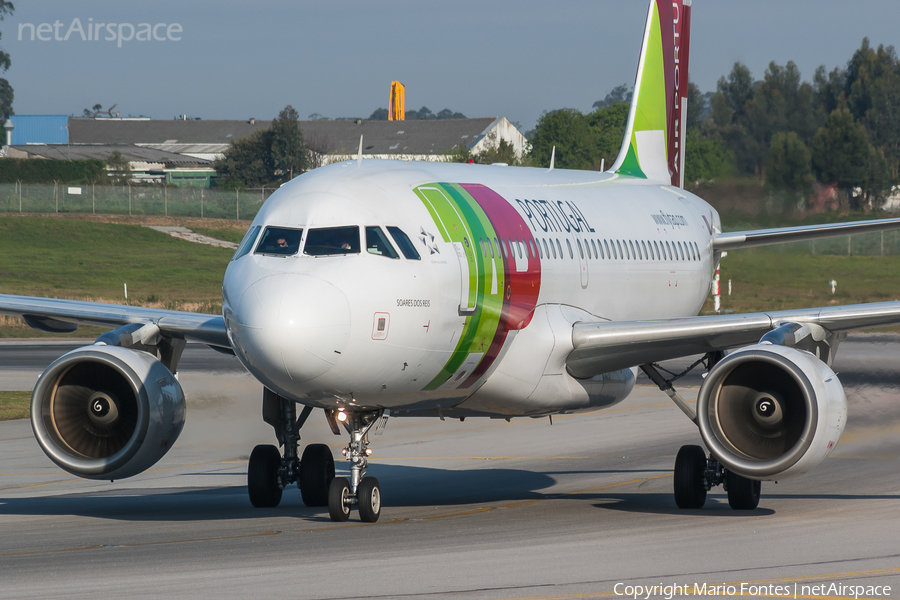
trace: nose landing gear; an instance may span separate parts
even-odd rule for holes
[[[373,426],[383,427],[389,414],[385,411],[358,412],[330,411],[329,418],[332,423],[341,422],[350,434],[350,444],[341,451],[350,463],[350,480],[341,477],[332,479],[328,492],[328,505],[330,518],[337,523],[348,520],[352,507],[357,507],[361,521],[372,523],[378,520],[381,510],[381,492],[377,478],[364,476],[368,466],[367,458],[370,454],[368,435]]]

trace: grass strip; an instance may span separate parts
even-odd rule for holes
[[[32,391],[0,391],[0,421],[29,418]]]

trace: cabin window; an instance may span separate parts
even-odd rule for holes
[[[672,259],[673,261],[672,254],[670,245],[668,241],[665,242],[665,243],[665,250],[667,255],[667,259],[671,261]]]
[[[546,239],[542,239],[543,247],[544,254],[549,261],[550,255],[550,251],[548,247]]]
[[[591,242],[591,246],[593,250],[593,255],[595,259],[599,258],[599,255],[597,250],[597,246],[595,243],[594,238],[589,241]]]
[[[647,247],[644,241],[642,240],[641,242],[640,240],[641,248],[643,251],[644,256],[647,260],[648,259],[652,257],[649,257],[647,251]]]
[[[628,242],[632,257],[638,261],[641,257],[640,258],[639,247],[636,251],[634,244],[632,240],[629,240]]]
[[[285,256],[297,254],[299,250],[303,230],[299,229],[272,227],[266,227],[265,231],[259,244],[256,250],[256,254],[264,254]]]
[[[399,256],[391,245],[381,228],[376,226],[370,226],[365,228],[366,234],[366,249],[368,253],[393,259],[399,259]]]
[[[609,245],[607,240],[604,240],[603,243],[605,247],[606,254],[605,258],[612,258],[612,254],[611,254]]]
[[[351,254],[359,254],[360,247],[359,227],[355,226],[311,229],[307,232],[307,237],[304,247],[304,254],[312,256],[321,256]]]
[[[231,260],[234,261],[250,252],[258,236],[262,226],[255,226],[248,229],[248,230],[237,249]]]
[[[494,246],[492,245],[490,237],[486,240],[486,244],[491,258],[493,259],[495,256],[494,250]]]
[[[514,242],[518,253],[518,257],[521,259],[525,258],[524,257],[524,246],[523,242],[519,239],[515,239]]]
[[[570,260],[574,258],[574,254],[572,246],[569,239],[566,239],[566,243],[568,247],[568,251],[570,256]]]
[[[683,261],[685,260],[685,256],[684,249],[681,243],[682,242],[678,242],[678,247],[682,262]]]
[[[580,240],[576,240],[576,245],[578,249],[580,257],[583,260],[585,258],[582,246],[581,245]]]
[[[420,260],[421,258],[410,239],[402,230],[394,226],[388,226],[387,230],[406,259],[413,260]]]

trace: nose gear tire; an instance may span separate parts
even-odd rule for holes
[[[361,481],[357,490],[358,508],[360,519],[364,522],[373,523],[377,521],[380,515],[381,507],[381,500],[380,487],[376,478],[372,477],[365,477]]]
[[[331,520],[335,522],[343,522],[349,520],[351,499],[349,480],[343,477],[336,477],[331,482],[328,492],[328,507]]]

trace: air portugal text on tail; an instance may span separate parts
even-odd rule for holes
[[[39,445],[61,468],[87,479],[121,479],[146,471],[173,446],[184,424],[186,400],[175,375],[188,340],[231,352],[264,387],[262,414],[281,446],[259,445],[250,454],[247,477],[250,502],[257,507],[277,507],[284,491],[295,482],[307,507],[326,507],[331,520],[345,521],[354,509],[362,521],[375,522],[381,513],[380,481],[367,473],[375,435],[394,417],[502,418],[537,417],[609,408],[630,394],[640,367],[698,427],[674,460],[674,503],[686,509],[702,508],[711,487],[725,483],[730,506],[748,510],[758,506],[762,480],[781,480],[804,474],[822,463],[836,445],[846,422],[847,400],[831,364],[847,330],[900,324],[900,302],[699,316],[719,257],[725,250],[900,228],[900,218],[724,233],[716,209],[682,187],[691,0],[651,0],[623,146],[610,172],[407,161],[357,159],[314,169],[281,186],[260,209],[224,273],[223,316],[68,300],[0,295],[0,314],[23,316],[30,326],[59,334],[84,324],[116,328],[58,359],[41,376],[33,394],[31,418]],[[667,379],[655,363],[699,354],[706,372],[695,408],[684,402]],[[328,444],[300,444],[301,427],[326,425],[336,434],[350,437],[342,452],[351,477],[335,477],[334,458]]]
[[[620,175],[643,178],[656,182],[666,182],[678,187],[684,187],[684,144],[686,132],[691,0],[655,0],[650,4],[635,82],[634,96],[630,110],[623,144],[615,163],[610,170]]]

